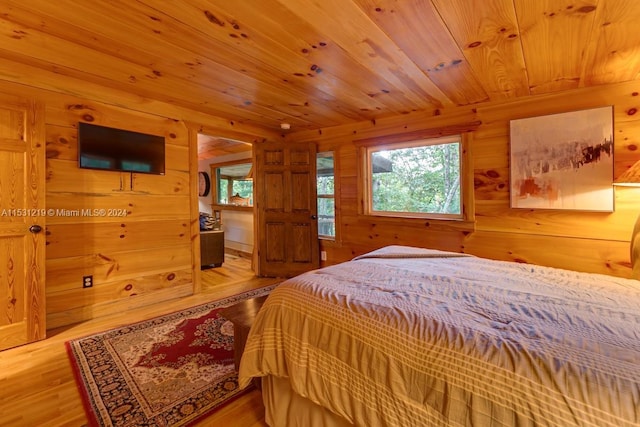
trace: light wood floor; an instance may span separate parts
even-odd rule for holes
[[[39,426],[83,426],[88,424],[73,376],[64,343],[69,340],[112,328],[143,320],[245,291],[275,283],[280,280],[256,278],[251,270],[250,260],[231,256],[227,256],[222,267],[202,271],[202,282],[203,292],[197,295],[129,311],[117,316],[107,316],[78,324],[48,331],[46,340],[0,352],[0,426],[34,427]],[[197,426],[266,427],[260,392],[254,390],[225,406],[203,421]]]

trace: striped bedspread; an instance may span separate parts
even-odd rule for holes
[[[324,407],[353,424],[361,426],[558,426],[628,427],[640,425],[640,281],[529,265],[488,260],[459,254],[392,245],[347,262],[307,273],[281,283],[269,296],[250,333],[239,371],[241,387],[248,385],[253,376],[271,375],[289,379],[294,392]]]

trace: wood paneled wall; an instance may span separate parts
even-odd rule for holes
[[[447,109],[438,116],[413,114],[287,135],[291,141],[316,141],[319,151],[336,151],[339,235],[336,243],[322,242],[329,264],[347,260],[353,256],[389,244],[405,244],[465,252],[490,258],[531,263],[627,277],[630,273],[629,240],[633,224],[640,210],[640,189],[615,188],[615,213],[602,213],[509,209],[509,120],[614,104],[615,126],[615,177],[640,158],[639,83],[627,83],[540,96],[499,104],[483,104],[472,108]],[[82,84],[68,89],[66,94],[0,81],[0,91],[42,101],[46,107],[46,207],[57,212],[87,209],[126,209],[127,216],[76,216],[55,214],[46,218],[47,247],[46,252],[47,328],[52,328],[197,292],[198,254],[197,200],[195,196],[197,167],[194,138],[198,132],[248,140],[277,139],[280,135],[224,120],[109,91],[84,91],[81,96],[68,95],[83,90]],[[377,218],[358,215],[357,141],[375,138],[404,139],[419,135],[425,130],[478,124],[470,147],[474,177],[475,229],[471,232],[422,220]],[[77,123],[81,121],[161,135],[167,140],[167,174],[163,176],[82,170],[77,167]],[[86,290],[82,286],[82,276],[93,275],[94,286]]]
[[[626,277],[630,275],[629,241],[634,221],[640,211],[640,189],[615,188],[615,213],[606,213],[548,210],[511,209],[509,205],[509,122],[513,119],[551,114],[610,105],[614,106],[615,165],[614,178],[640,158],[640,95],[640,83],[628,83],[565,92],[554,95],[531,97],[499,104],[480,104],[473,108],[449,109],[436,116],[410,114],[351,125],[288,134],[287,138],[292,141],[317,141],[319,151],[336,151],[338,237],[337,242],[322,241],[321,246],[327,253],[327,264],[344,261],[364,252],[390,244],[414,245],[463,252],[494,259],[521,262]],[[356,141],[376,139],[385,140],[407,140],[438,129],[466,126],[479,123],[472,133],[471,154],[474,182],[475,230],[470,232],[422,220],[381,218],[359,215]]]
[[[49,78],[57,80],[56,91],[26,84],[20,85],[0,79],[0,92],[40,101],[46,107],[46,176],[45,205],[52,213],[46,217],[46,259],[45,272],[47,325],[48,329],[192,294],[199,291],[199,234],[197,193],[197,133],[203,131],[226,137],[251,141],[280,137],[272,132],[148,99],[141,98],[76,81],[72,84],[52,73]],[[166,143],[166,172],[165,176],[79,169],[77,158],[77,125],[79,121],[164,136]],[[93,288],[83,288],[83,276],[93,275]],[[106,214],[89,216],[77,212],[105,209]],[[109,215],[109,211],[127,211],[125,216]]]
[[[47,217],[46,240],[47,327],[52,328],[150,303],[191,294],[193,290],[189,137],[187,129],[183,122],[84,100],[47,103],[46,125],[47,141],[46,207],[52,214]],[[165,176],[79,169],[77,159],[77,125],[79,121],[165,136],[166,171]],[[93,275],[93,288],[82,288],[83,276]],[[90,210],[94,215],[82,214]]]

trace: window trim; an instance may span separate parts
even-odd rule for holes
[[[333,159],[333,165],[334,191],[333,195],[320,194],[316,193],[316,198],[318,199],[322,198],[333,199],[334,203],[334,236],[322,235],[318,231],[318,239],[327,242],[337,242],[338,240],[340,226],[339,219],[339,213],[338,196],[339,192],[338,166],[337,150],[333,149],[328,149],[330,150],[317,151],[316,156],[324,154],[330,154]]]
[[[219,203],[218,186],[219,184],[217,170],[222,167],[245,164],[250,164],[253,169],[253,162],[251,158],[247,159],[244,159],[210,164],[211,192],[212,201],[211,205],[213,209],[235,210],[242,211],[253,211],[254,204],[246,206],[235,205],[231,204]],[[255,194],[255,187],[254,192]]]
[[[398,219],[420,221],[428,220],[431,225],[441,224],[445,227],[449,227],[454,223],[458,224],[455,228],[461,227],[466,230],[475,228],[474,190],[473,181],[473,167],[470,152],[472,136],[470,132],[463,133],[452,133],[445,136],[412,138],[400,140],[392,136],[388,138],[394,142],[381,142],[382,138],[376,138],[375,143],[358,143],[358,194],[359,204],[358,215],[381,218]],[[461,202],[461,215],[457,216],[427,213],[395,212],[374,212],[371,208],[372,202],[370,152],[388,149],[394,149],[415,146],[431,145],[454,140],[460,141],[460,180]],[[429,145],[423,142],[430,141]]]

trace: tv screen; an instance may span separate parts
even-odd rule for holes
[[[78,142],[79,164],[80,168],[110,170],[165,175],[165,137],[106,127],[87,123],[79,122],[78,127]]]

